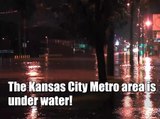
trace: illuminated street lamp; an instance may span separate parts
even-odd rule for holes
[[[153,24],[152,23],[150,20],[147,20],[145,23],[146,26],[149,27]]]
[[[127,6],[130,7],[130,3],[127,3]]]
[[[120,44],[118,40],[116,40],[115,45],[115,46],[119,46]]]
[[[147,28],[146,28],[146,38],[145,41],[147,46],[146,46],[146,54],[147,56],[149,55],[149,49],[148,49],[149,40],[151,38],[151,31],[150,30],[152,30],[149,28],[152,25],[152,22],[148,19],[145,21],[145,25]],[[148,29],[147,29],[148,28]]]

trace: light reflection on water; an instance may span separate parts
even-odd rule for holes
[[[121,99],[121,104],[119,107],[115,107],[117,108],[115,113],[119,115],[120,115],[121,118],[119,119],[153,119],[156,114],[158,110],[157,106],[156,108],[153,101],[153,93],[148,92],[140,93],[135,93],[127,92],[129,93],[125,93],[122,100]],[[149,81],[153,81],[153,69],[152,60],[148,57],[144,59],[144,65],[138,66],[137,67],[138,64],[135,66],[133,79],[131,79],[130,72],[129,58],[125,53],[124,60],[123,58],[124,62],[119,66],[121,67],[117,68],[115,74],[118,76],[122,77],[123,80],[127,83],[131,82],[140,83],[146,83]],[[42,75],[41,70],[41,66],[39,62],[29,62],[31,63],[26,63],[27,69],[26,75],[28,76],[28,80],[31,81],[39,82],[40,78],[44,78],[45,80],[45,76]],[[37,106],[31,106],[26,114],[26,119],[37,119],[39,114]],[[48,62],[45,62],[45,67],[48,67]],[[98,74],[97,68],[96,67],[96,77]],[[97,60],[95,63],[95,68],[97,65]],[[49,68],[46,68],[46,73],[48,69]],[[35,96],[37,95],[32,95],[32,94],[30,95]],[[134,96],[134,97],[132,96],[133,94]]]
[[[26,119],[37,119],[39,114],[37,106],[31,106],[30,108],[29,106],[28,112],[26,114]],[[36,95],[35,94],[31,94],[31,97],[36,97]]]
[[[145,95],[144,99],[145,97],[144,102],[143,114],[144,118],[143,116],[144,119],[148,119],[152,118],[153,112],[154,111],[153,106],[151,99],[151,93],[150,92],[146,92]]]
[[[28,78],[28,81],[39,82],[41,82],[42,78],[44,81],[45,77],[43,72],[42,74],[42,68],[40,62],[24,62],[24,64],[26,68],[26,73],[25,73]],[[31,108],[30,106],[25,114],[27,116],[24,118],[29,119],[37,119],[40,114],[39,110],[38,112],[38,107],[36,106],[31,106]],[[29,93],[30,97],[36,97],[37,95],[35,93],[31,92]],[[48,59],[46,63],[45,61],[45,71],[48,70]]]
[[[43,81],[47,79],[48,79],[48,60],[46,57],[43,63],[44,63],[43,69],[41,65],[43,64],[41,63],[43,62],[35,61],[29,62],[25,62],[23,63],[25,67],[26,71],[25,75],[28,77],[28,81],[30,81],[39,82],[43,80]]]
[[[136,92],[138,93],[132,93],[134,92],[124,94],[123,98],[121,101],[122,105],[116,109],[115,113],[119,115],[120,117],[120,119],[158,119],[158,115],[157,117],[154,116],[158,113],[158,109],[159,105],[153,105],[153,103],[156,103],[152,100],[155,98],[154,93],[148,92],[147,91],[142,93]],[[152,59],[148,57],[145,57],[141,62],[145,63],[139,66],[135,66],[133,79],[131,79],[130,72],[130,67],[126,64],[121,64],[120,69],[120,77],[127,83],[129,82],[142,83],[146,84],[148,82],[154,82],[153,71],[154,68],[152,63]],[[136,63],[135,65],[137,65]],[[153,95],[154,97],[153,99]]]
[[[121,114],[122,118],[126,118],[131,119],[133,114],[133,101],[130,96],[129,93],[127,94],[126,95],[122,101],[123,103],[123,107],[124,107],[121,111],[121,112],[122,116]]]
[[[37,106],[31,106],[27,117],[25,118],[28,119],[37,119],[38,115],[38,113]]]
[[[149,81],[151,81],[151,77],[152,79],[151,74],[151,68],[152,70],[151,63],[151,58],[147,57],[145,59],[145,67],[144,65],[145,73],[145,77],[144,78],[146,82]]]
[[[151,98],[151,92],[145,92],[144,99],[144,103],[143,114],[145,119],[153,118],[152,117],[152,116],[154,109],[153,111],[153,106]],[[145,67],[144,65],[145,71],[145,77],[144,78],[145,82],[151,81],[151,58],[146,57],[145,60]]]
[[[40,73],[40,69],[41,67],[39,62],[26,62],[25,65],[27,70],[26,75],[29,77],[35,77],[39,76],[41,72]]]
[[[26,75],[28,76],[28,80],[31,81],[38,82],[38,80],[37,80],[39,77],[41,73],[40,70],[41,67],[39,62],[26,62],[28,63],[25,63],[29,65],[26,65],[27,69]],[[37,106],[31,106],[30,108],[29,106],[28,112],[26,114],[26,119],[37,119],[38,115],[38,111]],[[31,97],[36,97],[36,95],[32,93],[31,94],[30,93]]]

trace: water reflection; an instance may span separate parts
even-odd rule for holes
[[[143,117],[141,118],[147,119],[152,118],[153,113],[154,109],[153,108],[153,104],[151,98],[151,92],[145,92],[144,97],[144,102],[143,113]],[[151,63],[151,58],[147,57],[145,59],[145,67],[144,65],[145,72],[145,76],[144,79],[146,84],[148,81],[151,81],[151,77],[152,79],[151,74],[151,68],[152,70]]]
[[[98,64],[96,56],[96,53],[94,58],[95,62],[94,66],[95,72],[95,76],[97,80],[98,78],[98,70],[97,66]],[[106,57],[105,56],[105,58],[106,58]]]
[[[37,119],[38,115],[38,110],[37,106],[31,106],[30,108],[29,106],[28,112],[26,114],[26,119]],[[31,94],[31,97],[36,97],[36,94]]]
[[[41,62],[24,62],[26,69],[26,73],[25,73],[28,78],[28,82],[29,81],[39,82],[41,80],[39,79],[44,79],[44,77],[42,75],[42,69],[40,63]],[[28,108],[28,110],[25,115],[26,115],[26,119],[36,119],[38,118],[38,114],[39,114],[37,106],[32,106]],[[37,97],[37,95],[31,92],[29,93],[30,97]]]
[[[151,93],[150,92],[146,92],[145,94],[144,101],[144,105],[142,113],[143,111],[143,117],[141,118],[148,119],[152,118],[153,112],[154,111],[152,102],[151,97]]]
[[[144,65],[145,73],[145,77],[144,78],[146,82],[149,81],[151,81],[151,58],[147,57],[145,59],[145,67]]]
[[[24,62],[25,67],[26,71],[26,73],[25,73],[28,78],[28,82],[29,81],[39,82],[41,80],[39,79],[44,79],[43,73],[42,72],[42,68],[40,64],[40,62],[36,62],[32,61],[34,62]]]
[[[121,103],[116,107],[116,112],[121,118],[119,119],[150,119],[154,118],[157,108],[154,103],[155,103],[153,100],[153,93],[148,92],[140,93],[138,92],[136,93],[129,92],[124,94],[123,95],[122,99],[118,98],[116,98],[116,100],[120,100]],[[125,54],[124,61],[123,63],[117,66],[116,69],[117,73],[118,71],[120,72],[116,75],[122,77],[123,80],[128,83],[132,81],[136,82],[137,83],[146,83],[149,81],[153,81],[153,67],[151,58],[148,57],[144,59],[143,60],[144,65],[138,66],[136,65],[134,71],[134,75],[133,79],[131,79],[130,72],[129,60],[128,55]],[[45,64],[43,61],[43,65],[45,66],[45,73],[44,71],[42,76],[42,71],[40,62],[26,62],[25,66],[26,66],[27,71],[26,72],[27,77],[28,75],[28,80],[37,82],[38,81],[48,72],[48,59],[46,58]],[[26,117],[28,119],[37,119],[40,114],[41,110],[36,106],[31,106],[33,107],[29,107]],[[95,75],[98,76],[97,62],[95,57],[95,67],[96,71]],[[31,96],[37,96],[32,94],[31,94]],[[135,60],[137,60],[136,57]],[[45,79],[44,76],[43,79]]]
[[[124,73],[120,76],[122,76],[122,78],[124,81],[129,83],[130,81],[130,76],[131,78],[130,73],[130,67],[128,66],[122,65],[121,69],[122,67],[122,72],[120,73]]]
[[[27,65],[25,65],[27,69],[26,75],[30,77],[33,77],[41,75],[40,74],[40,70],[39,70],[41,67],[39,62],[26,62],[25,64]]]
[[[134,93],[130,92],[129,93],[125,93],[121,102],[122,105],[117,109],[116,113],[122,118],[119,119],[153,119],[153,118],[157,119],[155,116],[158,110],[153,103],[154,103],[154,99],[153,96],[155,96],[154,93],[148,92],[147,91],[142,93],[138,92]],[[151,58],[147,57],[146,56],[143,60],[143,65],[139,66],[135,66],[133,79],[131,79],[130,74],[130,66],[129,68],[128,64],[124,64],[120,65],[120,75],[126,83],[129,83],[131,81],[135,82],[136,83],[142,83],[147,84],[147,82],[153,82],[153,70],[154,68],[152,62],[153,62]],[[156,106],[158,106],[157,104]]]
[[[37,106],[31,106],[27,117],[25,118],[28,119],[37,119],[38,115],[38,113]]]
[[[121,115],[123,119],[126,118],[131,119],[133,114],[133,101],[130,96],[130,93],[127,93],[123,100],[122,99],[124,109],[120,110],[122,111],[122,115]]]

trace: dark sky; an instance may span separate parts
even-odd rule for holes
[[[45,26],[54,28],[58,28],[59,27],[58,25],[60,21],[56,19],[56,15],[55,9],[59,9],[61,7],[62,3],[66,4],[66,0],[33,0],[34,3],[36,8],[30,20],[28,20],[28,26],[33,27],[41,26]],[[0,0],[0,13],[4,11],[10,11],[15,10],[15,0]],[[10,13],[10,14],[3,15],[5,14],[0,14],[0,20],[8,21],[16,23],[19,23],[20,16],[19,13]],[[153,12],[158,13],[160,10],[160,0],[151,0],[150,7],[152,11]],[[117,29],[117,32],[121,35],[122,35],[127,38],[128,38],[128,29],[129,25],[127,24],[121,27],[122,28]]]

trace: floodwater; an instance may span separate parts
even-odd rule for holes
[[[136,56],[134,60],[135,64],[133,76],[130,76],[130,68],[128,63],[129,61],[127,60],[126,62],[126,58],[120,66],[120,70],[116,70],[115,75],[120,76],[121,76],[124,82],[129,83],[131,83],[130,82],[139,84],[140,83],[146,84],[150,82],[155,83],[156,85],[156,92],[146,92],[148,91],[142,92],[129,92],[121,94],[123,95],[121,99],[115,98],[116,102],[118,102],[116,105],[114,112],[117,116],[117,118],[122,119],[159,119],[160,117],[160,101],[159,103],[160,95],[160,91],[159,93],[160,85],[160,62],[158,57],[146,57],[142,59],[141,57],[140,61],[141,63],[139,66],[137,63],[137,58]]]
[[[116,93],[111,93],[111,99],[102,100],[97,98],[103,98],[103,95],[94,95],[78,93],[71,94],[76,97],[74,101],[73,106],[59,107],[61,106],[43,106],[39,105],[33,106],[27,106],[9,107],[7,100],[8,96],[21,96],[25,95],[34,97],[45,96],[54,96],[58,95],[63,96],[67,96],[71,93],[68,92],[64,93],[33,93],[29,92],[21,93],[9,93],[7,81],[14,81],[28,83],[29,81],[40,82],[67,82],[71,80],[78,81],[87,82],[91,80],[97,80],[97,71],[96,67],[97,63],[94,57],[76,57],[48,59],[47,56],[44,60],[39,59],[25,60],[4,60],[0,65],[0,91],[1,89],[0,98],[0,104],[1,106],[0,111],[3,116],[2,117],[6,119],[12,118],[13,119],[19,118],[32,119],[54,119],[52,118],[61,119],[100,119],[98,118],[107,119],[160,119],[160,95],[159,91],[160,81],[160,62],[157,57],[146,57],[141,60],[141,65],[137,65],[137,58],[135,55],[135,62],[134,75],[130,77],[129,57],[125,54],[121,55],[116,53],[115,58],[115,77],[118,77],[118,80],[121,80],[126,83],[141,83],[145,84],[149,82],[152,82],[156,84],[157,92],[128,92],[124,93],[120,92]]]

